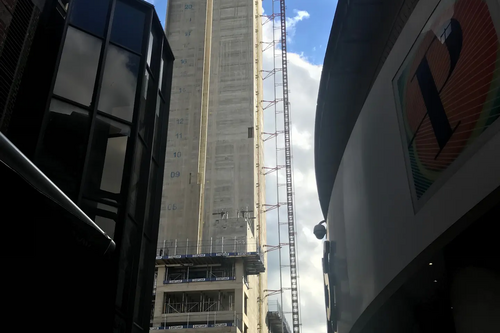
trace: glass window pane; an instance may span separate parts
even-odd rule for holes
[[[83,211],[107,234],[113,239],[115,233],[116,221],[118,209],[115,207],[93,201],[89,200],[84,200],[82,206]]]
[[[106,20],[108,12],[109,0],[72,0],[73,4],[70,20],[71,23],[76,26],[99,36],[103,37],[106,24]]]
[[[147,100],[147,96],[149,84],[150,80],[149,81],[150,76],[147,70],[146,70],[144,78],[144,83],[143,81],[144,87],[141,96],[139,114],[139,134],[143,137],[141,138],[145,139],[146,124],[147,120],[146,116]]]
[[[112,238],[114,237],[114,235],[116,223],[113,219],[111,219],[96,215],[94,221],[104,232]]]
[[[84,105],[89,106],[91,102],[99,59],[102,41],[90,35],[68,26],[66,38],[54,89],[54,93]]]
[[[129,211],[134,217],[137,204],[137,200],[139,188],[139,177],[143,152],[143,145],[138,141],[136,148],[133,164],[133,168],[131,176],[130,192],[129,205],[128,204]]]
[[[120,1],[117,1],[112,25],[111,37],[111,41],[128,48],[138,53],[141,53],[143,34],[145,22],[145,14],[139,10],[131,6]]]
[[[146,70],[144,81],[145,86],[141,98],[140,102],[139,121],[139,133],[142,138],[148,147],[151,147],[151,141],[154,134],[154,113],[156,101],[157,92],[155,83],[152,77],[148,72],[148,70]]]
[[[131,178],[131,182],[129,206],[129,211],[135,219],[137,223],[141,224],[143,221],[143,213],[140,212],[144,209],[145,198],[145,191],[147,188],[147,179],[144,179],[146,169],[145,166],[146,162],[149,160],[148,155],[148,151],[143,145],[139,139],[137,142],[136,150],[134,158],[134,164],[132,173]]]
[[[160,61],[162,57],[162,51],[163,31],[161,30],[154,29],[153,32],[153,40],[151,60],[149,64],[151,69],[151,71],[156,81],[161,82],[157,80],[160,78],[159,77],[160,65]]]
[[[158,84],[159,86],[161,91],[163,92],[163,78],[164,64],[164,60],[162,56],[160,67],[160,71]]]
[[[118,122],[101,116],[97,116],[92,142],[91,148],[89,168],[87,180],[87,188],[86,195],[94,198],[105,199],[109,199],[118,202],[120,192],[128,140],[130,133],[130,126],[122,124]]]
[[[156,194],[157,176],[157,168],[155,163],[151,161],[148,189],[146,201],[145,220],[145,225],[144,229],[151,238],[155,231],[153,228],[155,225],[158,229],[158,225],[154,223],[151,219],[153,218],[152,211],[154,202],[154,198],[156,198]]]
[[[154,139],[153,148],[154,157],[157,159],[159,158],[159,145],[160,141],[158,140],[161,138],[157,137],[161,134],[160,131],[160,112],[163,105],[164,104],[160,96],[159,94],[157,97],[156,107],[155,118],[154,130],[154,134],[153,141]]]
[[[43,172],[64,192],[73,200],[76,198],[80,185],[88,138],[89,119],[87,111],[66,103],[53,99],[51,102],[50,109],[48,116],[47,126],[44,132],[40,148],[40,152],[37,158],[36,163]]]
[[[153,48],[153,42],[154,38],[152,32],[150,32],[149,42],[148,49],[147,62],[150,67],[151,67],[151,60]]]
[[[99,100],[99,110],[131,122],[133,117],[133,112],[140,57],[113,45],[109,45],[104,72],[101,93]]]
[[[142,98],[145,99],[147,98],[147,94],[149,82],[149,76],[150,76],[147,70],[145,72],[144,84],[144,88],[142,94]]]

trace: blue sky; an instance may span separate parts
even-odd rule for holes
[[[325,50],[333,20],[335,9],[337,5],[337,0],[310,0],[306,1],[300,0],[286,0],[287,17],[292,17],[296,15],[296,11],[304,11],[308,13],[309,17],[302,20],[295,31],[288,45],[288,51],[293,53],[302,54],[313,64],[323,64]],[[271,13],[271,0],[262,1],[265,13]],[[275,3],[275,9],[279,10],[279,3]]]
[[[164,27],[165,20],[166,8],[167,4],[167,0],[144,0],[146,1],[154,4],[156,11],[161,22]]]
[[[291,40],[288,45],[288,51],[303,55],[313,64],[318,65],[323,63],[325,50],[334,16],[335,9],[337,5],[337,0],[286,0],[287,10],[287,16],[292,17],[296,15],[296,11],[304,11],[308,13],[309,17],[304,19],[299,23],[300,28],[295,30]],[[163,25],[164,23],[166,10],[167,0],[147,0],[155,5],[158,15]],[[263,5],[265,13],[271,13],[271,6],[272,0],[264,0]],[[279,3],[275,2],[276,10],[279,10]]]

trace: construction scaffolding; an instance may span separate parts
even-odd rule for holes
[[[205,241],[192,241],[188,239],[184,240],[180,240],[176,239],[172,240],[165,240],[158,244],[163,244],[157,248],[156,256],[194,255],[199,255],[215,253],[229,253],[227,252],[248,253],[253,252],[262,253],[258,240],[253,240],[249,241],[246,237],[239,237],[236,236],[232,237],[211,238]]]
[[[234,311],[234,303],[235,295],[234,291],[205,291],[201,292],[179,292],[165,293],[163,301],[163,314],[178,313],[211,312],[220,311]]]
[[[278,295],[281,304],[284,305],[283,294],[285,290],[290,290],[291,311],[285,311],[279,306],[279,317],[281,321],[281,333],[291,332],[287,326],[285,316],[291,313],[293,332],[296,333],[300,332],[301,323],[299,305],[298,264],[297,260],[298,254],[296,243],[296,238],[294,210],[294,196],[291,137],[291,115],[289,98],[287,60],[286,6],[284,0],[271,0],[272,6],[271,15],[264,15],[263,25],[272,24],[272,41],[262,41],[262,51],[272,50],[273,67],[264,69],[261,74],[263,80],[271,80],[273,84],[273,97],[262,100],[262,105],[264,110],[273,108],[274,112],[274,131],[262,132],[262,138],[264,142],[274,139],[275,152],[275,166],[264,166],[261,171],[265,175],[273,175],[276,179],[276,202],[263,205],[264,213],[275,209],[278,232],[278,243],[265,245],[267,252],[277,250],[280,270],[279,277],[279,289],[267,290],[266,297]],[[289,270],[290,278],[290,286],[284,287],[283,282],[284,270]],[[282,252],[282,248],[288,245],[288,252],[286,256]],[[276,4],[279,4],[279,10],[276,10]],[[281,212],[281,208],[286,208],[286,211]],[[284,240],[285,234],[289,235]],[[286,221],[283,219],[286,214]]]
[[[227,262],[216,265],[196,266],[181,266],[167,267],[165,273],[164,282],[176,281],[188,279],[208,279],[221,280],[221,278],[231,277],[235,277],[235,267],[234,262]]]
[[[223,271],[219,270],[215,274],[212,266],[217,265],[223,266],[228,264],[228,259],[242,258],[244,261],[244,267],[246,275],[256,275],[265,272],[264,254],[257,240],[248,241],[247,239],[235,237],[222,237],[220,238],[212,238],[207,241],[191,242],[188,240],[183,241],[177,240],[163,241],[161,246],[157,248],[156,259],[156,265],[181,265],[190,264],[200,266],[206,266],[197,273],[192,269],[188,269],[183,273],[179,271],[180,276],[185,276],[185,278],[172,280],[174,282],[168,282],[172,279],[164,279],[165,283],[193,282],[208,281],[233,280],[234,276],[225,276]]]
[[[150,330],[180,329],[195,328],[227,327],[238,327],[242,333],[244,331],[243,322],[243,314],[230,311],[215,311],[213,312],[193,313],[177,314],[179,313],[168,314],[164,314],[162,318],[157,320],[153,321]]]

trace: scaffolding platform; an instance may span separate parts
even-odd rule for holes
[[[156,263],[163,265],[185,265],[189,264],[198,265],[204,265],[219,264],[232,259],[243,258],[245,264],[246,274],[251,275],[257,275],[266,271],[263,261],[259,252],[222,252],[220,253],[188,254],[186,255],[176,255],[156,256]]]
[[[225,261],[240,258],[244,259],[246,275],[257,275],[266,271],[262,255],[263,253],[258,243],[253,243],[243,239],[236,238],[223,238],[197,243],[186,241],[182,242],[177,240],[171,241],[165,241],[163,247],[157,249],[156,263],[160,265],[207,265],[224,263]]]
[[[237,327],[242,332],[243,315],[240,313],[225,313],[212,311],[210,312],[186,313],[181,313],[169,315],[163,315],[150,322],[150,330],[168,330],[191,329],[220,328],[229,327]]]
[[[228,323],[205,324],[199,324],[183,325],[163,326],[155,327],[151,327],[150,330],[165,330],[186,329],[190,329],[211,328],[231,327],[235,327],[237,326],[235,323],[231,322],[226,322]]]

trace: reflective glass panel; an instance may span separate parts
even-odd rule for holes
[[[145,191],[147,187],[147,179],[144,179],[146,169],[144,163],[148,161],[148,151],[143,145],[140,140],[137,140],[136,153],[135,151],[133,170],[131,176],[129,207],[129,211],[135,219],[137,223],[141,224],[143,220],[143,216],[140,210],[142,210],[144,206],[145,198]]]
[[[145,225],[144,229],[148,235],[148,236],[152,237],[154,233],[153,227],[159,227],[151,220],[153,216],[152,212],[154,200],[155,199],[157,180],[156,182],[157,176],[157,168],[154,162],[151,162],[148,187],[147,194],[146,202],[145,219]]]
[[[141,96],[139,114],[139,133],[142,137],[144,140],[145,138],[146,123],[147,121],[146,117],[147,101],[147,97],[150,79],[150,75],[146,69],[144,79],[144,83],[143,81],[144,87]]]
[[[126,153],[128,140],[130,133],[130,126],[115,121],[102,116],[97,116],[92,142],[90,155],[89,171],[87,179],[87,188],[86,195],[94,198],[105,199],[109,199],[118,202],[120,193]]]
[[[82,109],[55,99],[52,99],[50,107],[47,122],[47,126],[43,136],[40,148],[40,152],[36,159],[36,163],[43,172],[65,193],[74,200],[77,196],[80,185],[88,138],[89,121],[88,112]]]
[[[160,61],[162,57],[162,48],[163,34],[162,30],[157,31],[155,28],[152,33],[153,35],[153,40],[151,60],[152,61],[148,62],[148,63],[151,69],[151,71],[156,81],[161,82],[157,80],[159,79]]]
[[[160,112],[163,105],[164,104],[159,94],[158,93],[156,104],[155,119],[154,128],[154,132],[153,141],[154,139],[153,147],[153,151],[154,157],[158,159],[159,157],[159,143],[160,127],[161,126],[160,121]]]
[[[138,53],[141,53],[142,44],[145,21],[145,14],[139,10],[121,1],[117,1],[112,26],[111,37],[111,41],[130,49]]]
[[[164,61],[163,57],[162,57],[160,65],[159,81],[159,86],[161,91],[163,92],[163,77],[164,65]]]
[[[152,33],[150,32],[149,42],[148,49],[147,62],[149,66],[151,66],[151,62],[153,47],[153,42],[154,38]]]
[[[106,24],[106,20],[108,12],[109,0],[72,0],[72,9],[70,19],[71,24],[97,35],[103,37]]]
[[[83,209],[86,214],[108,235],[112,238],[114,238],[116,223],[118,209],[115,207],[100,203],[89,200],[84,200],[83,205]]]
[[[130,122],[132,121],[134,103],[140,59],[139,57],[123,49],[110,44],[108,50],[102,85],[101,93],[99,101],[99,110]]]
[[[112,238],[114,237],[114,235],[116,223],[113,219],[107,218],[100,216],[96,215],[94,221],[104,232]]]
[[[68,26],[67,33],[58,71],[54,89],[54,93],[61,96],[87,106],[91,103],[100,53],[101,45],[102,44],[100,40],[90,35]]]
[[[130,192],[129,204],[128,208],[130,213],[135,216],[135,211],[137,203],[137,194],[139,190],[139,176],[141,164],[141,159],[143,151],[143,145],[138,141],[135,152],[133,168],[131,176]]]

